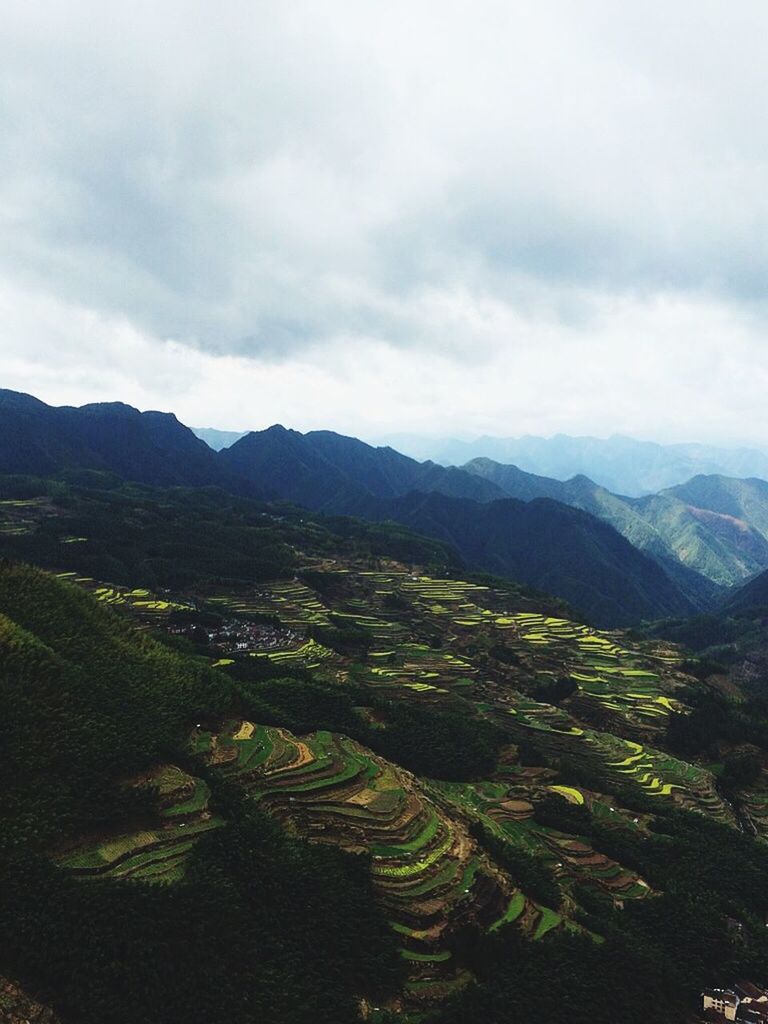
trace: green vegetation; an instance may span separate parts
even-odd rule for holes
[[[600,632],[563,617],[563,609],[490,577],[459,579],[431,542],[423,542],[421,564],[395,560],[400,544],[419,551],[414,536],[207,492],[160,491],[91,478],[77,486],[56,484],[21,508],[30,530],[0,537],[1,550],[27,551],[60,577],[10,562],[0,564],[0,781],[0,868],[14,883],[0,894],[0,970],[47,997],[64,1024],[110,1021],[353,1021],[361,998],[442,1024],[468,1020],[524,1022],[535,1014],[576,1020],[639,1019],[668,1024],[683,1018],[699,987],[728,972],[751,975],[766,958],[768,848],[739,828],[768,836],[768,792],[763,771],[768,715],[759,698],[722,697],[688,672],[680,651],[658,638]],[[229,548],[229,569],[215,572],[216,553]],[[191,547],[173,554],[187,524]]]
[[[354,994],[367,987],[373,995],[396,984],[400,969],[394,942],[371,896],[367,862],[290,838],[269,818],[211,777],[208,785],[177,769],[156,769],[169,756],[186,763],[189,728],[198,720],[219,716],[235,697],[231,683],[201,662],[179,656],[102,608],[91,596],[32,569],[0,566],[0,739],[3,745],[0,862],[5,885],[0,896],[0,959],[11,974],[55,994],[54,1005],[64,1021],[134,1023],[138,1020],[206,1022],[265,1019],[289,1022],[355,1020]],[[206,817],[211,786],[219,815]],[[95,834],[104,837],[88,849],[78,837]],[[195,968],[179,970],[179,949]],[[243,992],[249,993],[248,1017],[243,1017]],[[142,880],[128,886],[121,878],[126,875]]]

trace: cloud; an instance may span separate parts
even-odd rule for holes
[[[650,0],[639,9],[596,0],[530,4],[361,0],[162,3],[9,0],[0,27],[0,276],[9,317],[0,349],[0,373],[55,400],[113,397],[188,410],[188,419],[233,426],[263,425],[265,412],[288,423],[366,430],[609,431],[757,439],[766,425],[756,386],[764,384],[765,276],[768,259],[767,141],[762,109],[767,73],[762,51],[768,15],[763,4]]]

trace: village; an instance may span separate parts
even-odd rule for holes
[[[238,653],[257,653],[288,649],[304,642],[306,638],[304,633],[291,627],[267,623],[258,623],[235,618],[228,619],[214,625],[209,625],[188,623],[169,624],[167,630],[172,635],[185,637],[195,643],[210,645],[217,648],[223,655]]]

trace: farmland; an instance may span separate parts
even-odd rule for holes
[[[621,795],[700,812],[728,824],[735,819],[706,768],[673,757],[662,749],[665,720],[687,710],[678,695],[688,683],[674,650],[628,644],[622,635],[601,633],[575,622],[509,604],[508,594],[491,584],[433,577],[391,561],[370,565],[312,560],[291,579],[275,580],[254,590],[157,596],[73,577],[99,601],[145,616],[191,606],[210,609],[228,622],[270,621],[293,638],[286,647],[209,654],[217,668],[236,674],[250,662],[269,665],[268,678],[300,670],[327,686],[352,692],[371,747],[332,729],[303,734],[243,717],[195,730],[188,744],[202,771],[220,774],[290,831],[317,843],[368,856],[375,894],[395,935],[407,973],[406,997],[418,1006],[465,984],[469,976],[461,950],[469,933],[495,935],[512,924],[535,943],[552,934],[583,933],[602,940],[579,923],[579,901],[588,889],[618,907],[646,899],[654,892],[647,878],[597,848],[592,838],[576,826],[541,823],[537,808],[555,799],[579,808],[594,822],[643,833],[648,816],[623,808]],[[60,862],[78,877],[109,876],[166,884],[180,880],[199,837],[227,823],[208,807],[209,788],[193,774],[164,797],[160,827],[107,837],[67,853]],[[505,738],[497,767],[484,779],[451,782],[419,778],[374,751],[387,734],[391,708],[401,706],[452,712],[493,727]],[[555,890],[526,892],[527,877],[515,875],[518,858],[533,858],[551,877]],[[514,754],[521,744],[535,750],[547,767],[524,767]],[[537,697],[563,678],[568,681],[567,697],[551,704]],[[361,645],[355,652],[327,645],[351,631]]]
[[[12,754],[28,767],[11,778],[14,843],[44,859],[56,882],[40,887],[47,904],[93,911],[65,919],[67,934],[97,935],[109,954],[92,962],[120,965],[122,930],[173,907],[199,936],[215,921],[199,984],[204,988],[213,946],[227,951],[216,979],[234,1019],[237,996],[225,989],[243,943],[242,972],[289,972],[339,943],[334,962],[367,965],[362,975],[345,973],[356,999],[416,1021],[451,997],[472,1002],[475,978],[492,987],[502,961],[565,963],[572,951],[610,973],[617,939],[655,943],[670,930],[656,918],[666,913],[691,945],[701,930],[674,902],[699,876],[689,865],[713,861],[701,874],[731,916],[749,929],[757,884],[746,834],[768,835],[766,787],[762,776],[734,794],[723,785],[724,757],[685,752],[670,742],[669,726],[697,719],[702,684],[684,671],[680,652],[664,643],[596,629],[567,617],[561,604],[498,580],[405,561],[323,533],[322,525],[260,512],[246,529],[291,538],[258,579],[244,571],[165,574],[160,554],[147,575],[124,571],[146,561],[100,562],[86,554],[98,542],[87,521],[56,523],[62,536],[49,546],[56,578],[10,573],[0,620],[0,646],[16,690]],[[34,876],[19,875],[24,895],[12,913],[41,921]],[[141,983],[151,991],[154,961],[164,958],[151,930],[140,933],[148,949]],[[342,988],[325,961],[312,980],[315,992]],[[272,936],[282,929],[293,960],[270,960]],[[12,516],[33,521],[49,513],[21,504]],[[78,1003],[81,973],[62,980]],[[373,993],[363,980],[381,972],[389,979]],[[289,994],[276,1001],[287,1016]]]

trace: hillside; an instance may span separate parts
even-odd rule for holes
[[[672,488],[663,493],[673,496],[697,510],[706,510],[732,523],[735,529],[745,531],[745,523],[757,531],[768,540],[768,481],[761,479],[737,479],[720,475],[697,475],[684,484]]]
[[[582,476],[564,482],[534,475],[486,460],[476,460],[462,469],[415,461],[389,448],[377,448],[326,430],[302,434],[278,425],[246,435],[217,453],[169,414],[142,412],[120,404],[54,409],[28,396],[1,392],[0,417],[7,429],[0,444],[0,469],[71,479],[75,473],[110,472],[128,480],[163,486],[216,486],[228,492],[288,501],[325,514],[362,516],[375,522],[393,518],[452,545],[468,564],[537,586],[578,605],[582,613],[601,625],[625,625],[645,619],[711,609],[718,599],[720,587],[736,584],[768,567],[768,539],[747,522],[717,510],[695,507],[671,492],[636,500],[615,495]],[[508,496],[528,501],[547,497],[551,502],[543,519],[503,499]],[[636,552],[624,547],[597,520],[610,525],[661,569],[661,574]],[[744,512],[759,517],[761,494],[755,491]],[[565,506],[580,509],[589,516],[575,519]]]
[[[756,487],[751,501],[746,501],[740,518],[716,508],[695,505],[688,485],[640,498],[630,498],[613,493],[584,476],[561,481],[526,473],[514,466],[505,466],[488,459],[475,459],[462,468],[496,484],[508,494],[526,501],[536,497],[548,497],[582,509],[609,523],[634,545],[656,560],[694,604],[701,609],[712,607],[717,601],[721,587],[732,586],[768,567],[768,536],[764,531],[768,521],[768,484],[763,484],[764,491]],[[726,481],[722,478],[698,477],[698,492],[713,486],[706,481],[759,486],[760,481]],[[727,505],[723,494],[719,492],[721,507]],[[714,492],[709,500],[717,504]],[[697,497],[707,500],[700,492]]]
[[[600,625],[625,625],[638,619],[690,613],[698,606],[667,575],[609,528],[587,515],[577,515],[556,501],[531,509],[518,502],[492,500],[504,491],[498,483],[471,472],[415,462],[389,449],[374,448],[356,440],[325,432],[302,434],[276,426],[258,434],[250,434],[222,453],[230,470],[257,481],[270,481],[275,496],[319,510],[361,516],[373,520],[392,519],[453,546],[468,564],[531,584],[575,604],[586,615]]]
[[[353,1022],[363,1006],[371,1021],[413,1024],[427,1010],[436,1024],[502,1019],[492,1007],[504,1006],[521,1024],[540,1019],[541,1000],[531,998],[547,976],[547,1019],[572,1020],[573,998],[590,1021],[673,1024],[717,972],[747,972],[768,953],[760,917],[768,911],[768,855],[763,844],[739,832],[730,789],[721,790],[706,760],[669,745],[707,691],[682,670],[674,648],[591,630],[500,581],[438,577],[373,547],[402,544],[405,532],[289,513],[264,522],[271,549],[290,552],[290,562],[267,578],[225,579],[191,547],[184,572],[159,561],[154,569],[188,584],[160,592],[141,586],[141,563],[118,554],[126,583],[62,569],[61,579],[14,563],[0,563],[0,741],[3,745],[0,862],[8,885],[0,893],[0,975],[17,980],[66,1024],[152,1020],[162,1024]],[[170,535],[181,508],[194,520],[194,494],[125,488],[113,498],[115,532],[153,502]],[[0,534],[0,551],[35,536],[35,520],[59,538],[62,559],[90,542],[66,543],[68,520],[39,504],[24,506],[28,533]],[[760,774],[739,791],[739,806],[759,835],[768,835],[768,782]],[[222,509],[219,538],[256,535],[242,498]],[[756,741],[768,744],[768,724],[752,711]],[[730,940],[725,916],[741,923],[740,942]],[[75,502],[107,502],[90,491]],[[202,494],[201,522],[213,511]]]
[[[243,482],[236,479],[221,466],[214,452],[171,414],[139,411],[121,403],[105,403],[74,408],[49,406],[30,396],[0,389],[0,472],[46,475],[67,471],[93,470],[113,472],[126,479],[164,486],[174,485],[201,486],[212,484],[238,491],[244,489]],[[249,493],[259,493],[250,485]]]
[[[360,514],[393,519],[416,531],[441,540],[455,548],[468,564],[527,583],[564,599],[595,622],[606,627],[626,625],[644,618],[691,614],[695,607],[658,565],[618,534],[616,530],[583,512],[548,499],[521,502],[511,499],[480,504],[429,494],[415,494],[390,502],[356,509]]]
[[[727,614],[748,614],[759,612],[764,616],[768,607],[768,572],[764,572],[741,587],[732,592],[722,607],[723,612]]]
[[[0,496],[0,551],[50,567],[67,568],[125,583],[139,573],[143,585],[179,587],[196,580],[201,569],[231,579],[261,579],[296,564],[292,550],[298,538],[307,541],[307,529],[318,530],[317,537],[354,537],[361,548],[454,573],[478,568],[558,597],[578,607],[596,623],[611,626],[664,616],[689,614],[693,609],[656,565],[612,530],[586,514],[551,501],[538,501],[530,505],[510,500],[482,504],[433,494],[414,494],[391,500],[369,497],[352,505],[364,520],[313,513],[285,504],[260,503],[212,490],[159,492],[134,485],[119,487],[94,475],[85,486],[29,479],[5,483],[5,500]]]
[[[356,439],[325,431],[316,431],[305,434],[276,425],[260,432],[252,432],[219,454],[220,463],[229,470],[263,488],[271,488],[274,495],[320,511],[346,512],[370,495],[387,498],[399,496],[412,491],[433,491],[455,497],[465,497],[480,501],[492,500],[503,494],[495,485],[456,468],[447,468],[431,463],[419,463],[389,448],[375,448]]]

